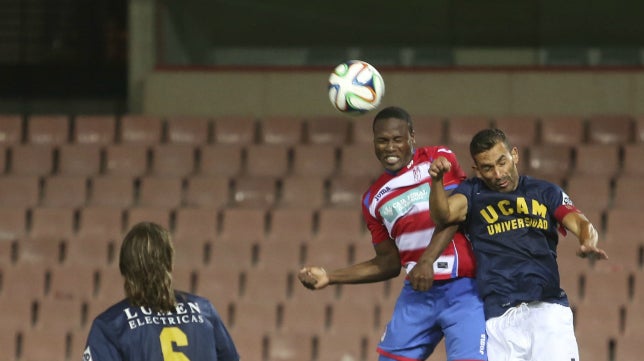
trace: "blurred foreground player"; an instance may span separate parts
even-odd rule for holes
[[[371,233],[375,254],[373,259],[344,268],[326,272],[321,266],[305,267],[299,271],[299,278],[305,287],[317,290],[332,284],[367,283],[383,281],[398,276],[402,266],[408,274],[389,322],[378,346],[379,360],[415,361],[427,359],[444,336],[448,361],[465,361],[486,360],[486,345],[485,324],[482,303],[478,295],[473,278],[475,271],[474,257],[468,240],[454,227],[437,229],[431,219],[429,212],[429,166],[436,157],[443,155],[456,164],[456,156],[444,146],[433,146],[416,148],[412,120],[406,111],[397,107],[388,107],[378,113],[373,122],[373,132],[375,153],[385,171],[368,189],[363,198],[362,207],[364,219]],[[425,251],[431,239],[449,243],[437,261],[428,261]],[[466,176],[456,165],[446,177],[445,189],[454,189]]]
[[[125,280],[124,286],[126,298],[107,309],[94,320],[89,333],[82,361],[200,360],[238,361],[239,357],[235,346],[218,313],[207,299],[191,294],[174,290],[172,283],[172,275],[174,250],[169,233],[158,224],[144,222],[135,225],[124,238],[120,252],[119,269]]]

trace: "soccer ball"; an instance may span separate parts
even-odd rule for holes
[[[385,92],[385,85],[382,77],[376,68],[366,62],[359,60],[351,60],[338,65],[331,74],[329,78],[329,97],[331,102],[336,109],[344,113],[355,114],[363,114],[378,107]]]

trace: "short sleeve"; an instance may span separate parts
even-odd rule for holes
[[[85,349],[83,353],[82,361],[120,361],[121,357],[116,346],[107,335],[103,323],[96,319],[92,324],[89,333]]]

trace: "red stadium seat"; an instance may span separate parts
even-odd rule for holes
[[[187,181],[184,205],[189,207],[220,208],[227,206],[231,201],[231,182],[229,178],[225,176],[197,176],[188,178]]]
[[[449,118],[447,122],[447,145],[462,144],[469,144],[473,135],[479,131],[491,127],[491,119],[484,116],[475,116],[454,116]]]
[[[97,206],[104,206],[124,208],[134,204],[134,197],[135,191],[133,178],[128,176],[100,176],[91,179],[90,186],[90,195],[88,201],[88,205]]]
[[[82,176],[54,176],[46,178],[44,183],[42,200],[41,205],[48,207],[60,207],[75,208],[84,206],[86,202],[88,193],[88,181],[86,177]]]
[[[32,210],[32,222],[29,234],[30,237],[39,238],[45,237],[49,238],[66,239],[74,235],[75,231],[76,208],[46,207],[37,207]]]
[[[230,177],[239,175],[243,171],[242,154],[243,147],[238,144],[221,144],[219,145],[209,145],[201,147],[199,152],[200,156],[199,169],[199,175],[206,176],[228,176]]]
[[[512,145],[521,148],[526,148],[537,143],[537,129],[538,119],[534,116],[506,116],[504,117],[496,117],[494,120],[494,126],[502,130],[506,134]]]
[[[134,114],[126,114],[120,118],[120,127],[118,128],[118,141],[122,143],[145,145],[154,145],[162,142],[163,132],[163,120],[158,116]]]
[[[40,182],[38,176],[11,175],[0,177],[0,206],[5,207],[32,207],[37,205],[40,200]]]
[[[69,117],[65,115],[32,115],[27,120],[27,142],[33,144],[61,145],[68,142],[70,138],[70,124]]]
[[[116,116],[112,115],[91,115],[83,114],[75,117],[74,122],[73,142],[80,144],[90,144],[104,146],[104,145],[113,144],[116,140]]]
[[[214,144],[228,144],[247,145],[256,143],[257,129],[257,123],[255,117],[249,117],[236,116],[232,117],[218,117],[213,120],[214,124]]]
[[[292,174],[299,176],[316,176],[324,178],[331,176],[336,172],[339,156],[338,148],[334,145],[328,144],[304,144],[293,147],[293,163]]]
[[[633,142],[634,126],[633,118],[627,115],[594,115],[589,117],[587,126],[588,132],[588,139],[589,143],[604,144],[625,144]]]
[[[154,177],[148,176],[140,178],[140,185],[138,194],[138,198],[135,204],[138,206],[144,207],[168,209],[173,209],[182,205],[183,191],[183,182],[181,178],[171,177]]]
[[[168,143],[174,143],[196,145],[201,145],[209,143],[212,138],[212,125],[211,121],[208,117],[194,116],[175,116],[167,118],[168,136]]]
[[[375,179],[383,172],[383,169],[375,155],[373,147],[363,144],[344,146],[341,150],[341,159],[339,169],[339,174],[342,176],[346,176],[367,177]]]
[[[9,170],[9,173],[16,175],[41,176],[49,175],[54,172],[54,156],[55,154],[53,146],[48,144],[27,144],[23,145],[16,145],[12,147],[10,151],[11,159],[11,166]]]
[[[318,209],[326,204],[326,197],[325,182],[323,178],[316,176],[290,176],[282,179],[280,196],[276,206],[282,208],[314,209]]]
[[[106,175],[127,176],[131,176],[135,177],[147,174],[149,166],[150,150],[147,145],[135,143],[127,143],[123,144],[115,144],[106,146],[106,162],[104,172]]]
[[[164,177],[184,177],[192,175],[195,171],[196,167],[196,149],[192,144],[175,143],[169,144],[159,144],[152,147],[152,151],[151,174]]]
[[[59,146],[58,153],[58,167],[57,174],[63,175],[84,176],[92,176],[100,174],[102,170],[103,160],[103,153],[101,145],[91,143],[87,144],[67,144]]]
[[[303,121],[300,117],[288,116],[268,116],[260,120],[260,142],[266,144],[280,144],[293,146],[302,143],[303,139]]]
[[[20,144],[23,139],[23,118],[19,115],[9,114],[0,115],[0,144],[5,145],[9,145]]]
[[[240,177],[235,180],[233,184],[233,201],[232,205],[238,207],[246,207],[267,209],[275,205],[277,197],[277,181],[275,177],[261,176],[249,177]]]
[[[541,118],[540,123],[540,139],[542,144],[558,144],[572,146],[585,142],[585,127],[584,118],[577,116],[547,116]]]
[[[288,174],[290,165],[290,149],[288,145],[280,144],[259,144],[257,145],[249,145],[246,149],[246,170],[245,175],[251,176],[268,177],[281,177]]]

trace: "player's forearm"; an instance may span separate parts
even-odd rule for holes
[[[444,190],[442,177],[441,179],[433,179],[430,189],[431,189],[429,198],[430,214],[433,221],[438,225],[442,225],[447,224],[450,217],[450,213],[447,192]]]
[[[453,225],[448,227],[438,226],[435,230],[430,241],[430,243],[421,256],[418,262],[428,262],[433,264],[438,258],[442,253],[453,238],[455,234],[458,229],[458,225]]]
[[[348,267],[327,272],[327,276],[329,279],[329,284],[346,284],[369,283],[383,281],[397,276],[400,272],[401,268],[399,263],[387,262],[388,263],[378,262],[373,258],[372,260],[356,264]]]

